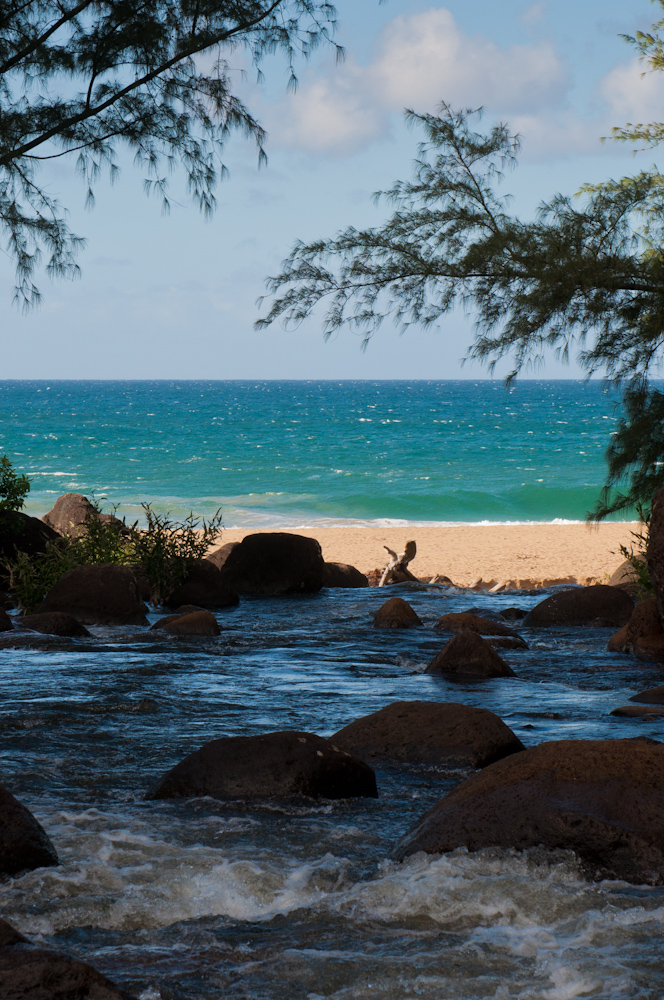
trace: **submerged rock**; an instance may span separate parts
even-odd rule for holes
[[[649,689],[647,689],[632,697],[629,700],[633,702],[638,702],[648,704],[664,705],[664,685]]]
[[[323,587],[324,565],[320,544],[314,539],[285,532],[267,532],[247,535],[228,555],[221,571],[224,579],[231,588],[241,595],[272,596],[286,594],[318,592]]]
[[[188,568],[187,575],[183,581],[164,601],[167,606],[176,608],[182,605],[195,605],[200,608],[219,609],[235,606],[239,603],[238,594],[225,582],[221,572],[216,566],[206,559],[192,561]]]
[[[470,611],[450,613],[444,615],[435,623],[434,628],[440,631],[454,633],[469,631],[485,636],[493,636],[516,637],[514,630],[493,618],[482,617]]]
[[[38,614],[64,612],[72,615],[80,622],[87,624],[110,625],[147,625],[146,609],[139,595],[137,582],[133,571],[127,566],[112,564],[98,564],[78,567],[65,574],[53,587],[37,610]]]
[[[184,798],[207,795],[220,799],[235,799],[301,796],[330,799],[377,796],[374,772],[366,763],[315,734],[293,731],[283,731],[248,737],[227,737],[209,742],[173,767],[147,795],[147,799]]]
[[[640,717],[664,715],[664,706],[646,705],[625,705],[612,710],[610,715],[618,717]]]
[[[418,851],[437,853],[464,847],[472,851],[491,846],[522,849],[538,845],[553,849],[570,849],[577,853],[590,877],[623,879],[633,883],[664,884],[664,745],[644,740],[566,740],[546,743],[494,763],[460,784],[420,819],[399,845],[398,856],[402,858]]]
[[[91,966],[64,954],[33,945],[7,922],[0,918],[0,997],[4,1000],[134,1000],[131,996],[117,987],[108,979]]]
[[[373,627],[378,628],[392,629],[417,627],[422,625],[420,618],[408,602],[398,597],[392,597],[385,602],[375,613],[373,617]]]
[[[623,625],[628,621],[634,608],[634,600],[621,588],[602,585],[595,585],[553,594],[535,606],[523,620],[524,626],[535,627],[563,625],[574,626],[591,625],[599,619],[605,624]]]
[[[42,634],[69,637],[90,637],[90,632],[75,618],[71,615],[63,612],[53,612],[40,614],[26,615],[18,619],[17,623],[22,627]]]
[[[152,630],[162,630],[171,634],[181,635],[216,636],[221,635],[221,630],[214,616],[210,611],[199,609],[189,613],[172,615],[158,621],[152,626]]]
[[[514,677],[514,672],[489,643],[475,632],[465,631],[454,636],[431,661],[424,672],[428,673],[457,675],[464,678]]]
[[[10,876],[43,867],[53,866],[59,863],[56,851],[43,828],[30,811],[7,790],[0,785],[0,874]]]
[[[362,573],[355,567],[348,564],[337,562],[324,562],[323,586],[327,588],[363,588],[369,586],[369,581],[366,575]]]
[[[371,763],[386,762],[418,764],[446,764],[454,766],[483,767],[510,754],[524,750],[523,744],[498,716],[487,710],[456,703],[440,703],[417,701],[398,701],[355,721],[334,734],[330,739],[331,743],[344,749]]]

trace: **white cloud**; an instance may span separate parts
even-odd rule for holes
[[[433,111],[443,99],[454,104],[487,105],[501,113],[524,113],[552,105],[560,100],[568,84],[567,74],[550,43],[546,42],[502,48],[488,37],[464,35],[447,8],[433,8],[422,13],[395,18],[386,25],[379,39],[375,59],[366,67],[359,66],[352,58],[325,78],[313,79],[278,108],[279,127],[275,130],[286,144],[314,151],[345,153],[387,132],[390,114],[412,105],[417,111]]]
[[[620,125],[627,122],[640,123],[664,120],[664,75],[660,72],[643,72],[645,66],[636,59],[628,63],[617,66],[604,77],[600,85],[600,92],[607,104],[614,119],[613,124]]]

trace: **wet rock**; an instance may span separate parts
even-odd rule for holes
[[[521,636],[515,635],[513,636],[488,636],[487,642],[496,649],[529,649],[528,643]]]
[[[462,846],[472,851],[490,846],[523,849],[538,845],[553,849],[575,850],[590,877],[622,879],[634,883],[662,884],[664,880],[664,745],[641,740],[570,740],[545,743],[497,762],[464,781],[425,814],[399,845],[398,854],[402,858],[418,851],[433,853],[450,851]]]
[[[145,615],[146,608],[139,595],[137,583],[134,573],[128,566],[113,564],[99,564],[78,567],[64,575],[54,586],[37,609],[37,613],[66,612],[85,624],[114,625],[148,625]]]
[[[648,661],[664,662],[664,635],[658,635],[654,636],[646,636],[638,637],[634,640],[633,647],[633,653],[637,658]]]
[[[630,596],[621,589],[604,585],[595,585],[590,587],[561,591],[548,597],[531,610],[522,622],[525,626],[536,627],[562,625],[573,626],[589,625],[599,618],[620,627],[629,620],[635,604]]]
[[[217,636],[221,634],[220,628],[213,614],[206,610],[198,610],[187,614],[170,616],[160,620],[151,627],[155,629],[160,629],[168,633],[178,635]]]
[[[664,715],[664,706],[644,705],[628,705],[621,706],[611,711],[610,715],[621,717],[635,717],[660,716]]]
[[[288,594],[317,592],[323,587],[324,565],[320,544],[314,539],[285,532],[267,532],[248,535],[229,554],[222,571],[225,580],[239,595],[273,596]]]
[[[433,659],[426,668],[426,673],[457,675],[462,678],[514,677],[514,672],[486,640],[474,632],[466,631],[454,636]]]
[[[131,996],[117,987],[108,979],[91,966],[61,953],[33,945],[8,923],[0,918],[0,995],[3,1000],[134,1000]]]
[[[230,553],[236,547],[241,543],[239,542],[228,542],[209,550],[205,556],[205,559],[211,562],[221,571]]]
[[[437,703],[417,701],[399,701],[385,707],[346,726],[330,738],[331,743],[371,763],[387,762],[421,764],[446,764],[456,766],[483,767],[510,754],[523,750],[523,744],[497,715],[487,710],[456,703]]]
[[[664,686],[659,686],[641,692],[628,699],[633,702],[639,702],[647,704],[664,705]]]
[[[519,621],[526,617],[528,612],[524,609],[515,607],[511,607],[500,611],[500,615],[504,620],[511,621]]]
[[[75,493],[66,493],[58,498],[51,510],[42,517],[42,522],[60,535],[68,535],[72,537],[78,537],[85,533],[87,519],[95,515],[95,508],[85,495]],[[113,515],[96,513],[100,523],[114,526],[119,533],[128,533],[128,529],[122,520]]]
[[[363,588],[369,586],[369,581],[366,575],[362,573],[355,567],[348,564],[337,562],[324,562],[323,586],[327,588]]]
[[[0,632],[12,631],[13,627],[13,623],[12,619],[4,609],[0,609]]]
[[[387,600],[375,613],[373,617],[373,626],[377,628],[392,629],[417,627],[422,625],[420,618],[408,602],[398,597],[394,597]]]
[[[455,633],[469,631],[486,636],[495,636],[516,637],[514,630],[495,620],[479,616],[470,611],[457,613],[449,613],[444,615],[435,623],[434,628],[440,631]]]
[[[58,540],[58,533],[38,519],[16,511],[0,511],[0,563],[14,559],[18,551],[25,552],[28,556],[33,556],[43,553],[46,549],[48,542]],[[6,579],[4,567],[2,571],[2,579]]]
[[[238,594],[228,584],[224,579],[220,570],[206,559],[192,561],[188,568],[187,576],[179,586],[163,601],[166,606],[175,608],[184,605],[195,605],[201,608],[214,609],[220,609],[236,606],[239,602]]]
[[[170,770],[148,794],[147,799],[182,798],[208,795],[220,799],[264,798],[298,796],[333,799],[355,797],[377,797],[374,771],[363,761],[316,735],[304,732],[284,731],[249,737],[228,737],[212,741],[190,755]]]
[[[636,641],[640,639],[664,635],[664,630],[662,626],[656,599],[652,598],[640,602],[635,605],[629,620],[608,642],[607,647],[608,651],[625,652],[629,653],[633,652]]]
[[[68,637],[90,637],[90,632],[75,618],[69,614],[61,612],[53,612],[40,614],[27,615],[18,619],[18,624],[23,628],[43,634]]]
[[[22,872],[59,864],[55,849],[43,828],[29,810],[24,806],[7,790],[0,786],[0,874],[14,876]]]

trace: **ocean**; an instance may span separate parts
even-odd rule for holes
[[[605,475],[604,454],[618,415],[617,393],[602,382],[519,380],[508,390],[500,381],[263,381],[0,381],[0,448],[33,482],[26,512],[41,516],[64,491],[91,493],[132,520],[140,516],[144,500],[178,518],[192,511],[208,517],[221,505],[226,527],[283,527],[367,524],[582,521],[595,503]]]

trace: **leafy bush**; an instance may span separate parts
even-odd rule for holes
[[[62,576],[77,566],[112,563],[138,566],[149,582],[151,603],[158,604],[184,580],[190,561],[202,558],[221,531],[221,510],[208,521],[190,515],[182,522],[171,520],[168,514],[161,515],[154,512],[148,503],[142,504],[148,527],[141,530],[136,523],[120,528],[117,523],[102,519],[100,506],[93,502],[93,510],[86,515],[85,530],[77,537],[66,536],[48,543],[43,554],[31,557],[21,551],[7,566],[11,590],[20,606],[28,612],[33,611]]]
[[[20,511],[24,506],[25,498],[30,490],[30,480],[24,475],[20,476],[16,473],[10,460],[5,453],[0,459],[0,511]]]
[[[646,510],[642,505],[636,505],[641,525],[639,532],[630,532],[634,540],[630,545],[629,549],[623,545],[619,547],[624,558],[630,563],[637,588],[637,595],[640,600],[655,596],[646,558],[650,525],[650,509]]]

